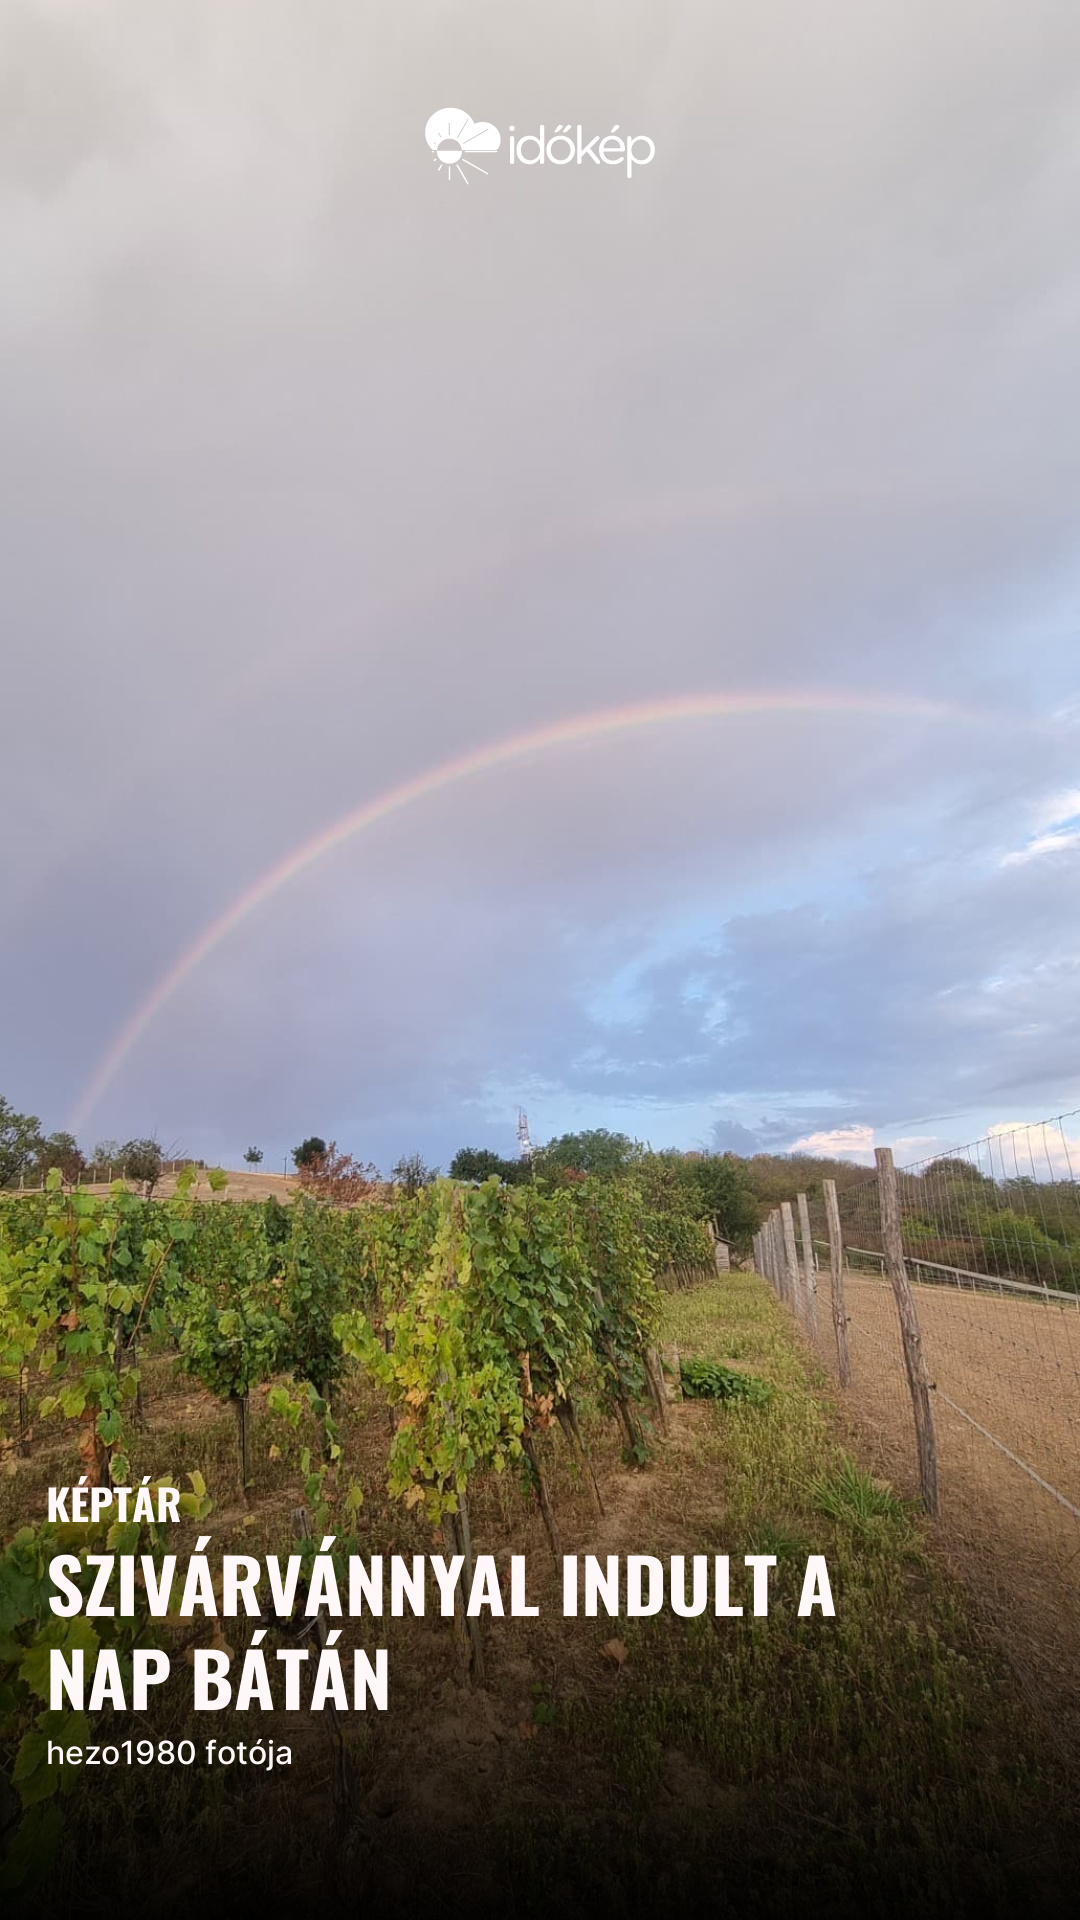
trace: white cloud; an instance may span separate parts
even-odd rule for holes
[[[1019,864],[1053,853],[1066,851],[1080,844],[1080,828],[1061,829],[1038,835],[1026,847],[1011,852],[1003,857],[1001,864],[1007,866]]]
[[[999,863],[1003,866],[1015,865],[1053,853],[1066,851],[1080,844],[1080,788],[1073,788],[1047,797],[1036,807],[1032,820],[1032,837],[1025,846],[1007,853]]]
[[[895,1163],[900,1167],[914,1165],[947,1152],[953,1143],[938,1136],[903,1136],[895,1139],[892,1143]]]
[[[854,1124],[826,1131],[818,1131],[805,1135],[794,1142],[792,1151],[836,1158],[852,1158],[869,1163],[873,1156],[874,1140],[874,1128],[865,1125]]]
[[[1080,1177],[1080,1136],[1069,1135],[1062,1124],[1055,1121],[1026,1122],[1013,1120],[996,1123],[988,1129],[988,1138],[999,1143],[999,1152],[989,1149],[991,1165],[986,1169],[1007,1177],[1014,1175],[1070,1180]]]
[[[1049,796],[1036,811],[1033,823],[1036,832],[1059,828],[1064,824],[1080,817],[1080,786]]]

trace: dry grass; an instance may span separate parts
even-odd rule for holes
[[[228,1172],[228,1187],[215,1194],[209,1186],[205,1171],[200,1172],[194,1192],[201,1201],[228,1200],[249,1200],[264,1201],[272,1196],[283,1202],[293,1197],[300,1189],[300,1180],[295,1176],[246,1169]],[[177,1189],[177,1175],[169,1173],[162,1176],[154,1191],[155,1200],[173,1197]],[[83,1191],[105,1195],[109,1190],[108,1184],[86,1186]],[[125,1183],[132,1188],[135,1183]]]

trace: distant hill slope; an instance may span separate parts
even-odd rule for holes
[[[205,1170],[200,1172],[195,1192],[200,1200],[264,1200],[272,1196],[282,1202],[289,1200],[301,1188],[298,1177],[259,1172],[246,1169],[242,1171],[228,1171],[228,1185],[219,1195],[211,1192]],[[154,1189],[154,1198],[166,1199],[176,1192],[176,1175],[166,1173]],[[89,1185],[85,1190],[100,1193],[108,1192],[108,1184]]]

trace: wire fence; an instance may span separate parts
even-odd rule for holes
[[[129,1174],[126,1164],[81,1162],[77,1166],[67,1167],[57,1162],[57,1166],[65,1185],[81,1185],[110,1184],[114,1179],[145,1178],[143,1174]],[[21,1171],[18,1177],[0,1185],[0,1192],[35,1192],[44,1190],[50,1168],[45,1166]],[[190,1164],[202,1169],[206,1162],[180,1158],[160,1162],[159,1176],[178,1173]]]
[[[923,1503],[936,1522],[940,1539],[1020,1665],[1040,1670],[1080,1710],[1075,1651],[1080,1642],[1080,1192],[1073,1171],[1080,1158],[1065,1117],[999,1134],[899,1171],[888,1148],[877,1150],[875,1170],[840,1191],[828,1180],[771,1213],[755,1243],[755,1263],[794,1312],[804,1335],[834,1378],[877,1471]]]
[[[118,1162],[81,1163],[77,1168],[58,1167],[65,1187],[85,1187],[106,1186],[117,1180],[130,1181],[141,1186],[146,1184],[146,1170],[131,1168]],[[45,1190],[49,1168],[34,1168],[5,1183],[0,1181],[0,1194],[41,1192]],[[188,1156],[163,1160],[155,1176],[154,1183],[192,1167],[198,1172],[205,1172],[211,1163]],[[255,1175],[289,1178],[288,1162],[283,1160],[280,1176],[275,1167],[249,1163],[228,1173],[230,1178]]]

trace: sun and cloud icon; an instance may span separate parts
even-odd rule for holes
[[[497,128],[487,123],[477,123],[463,110],[444,107],[430,117],[425,128],[425,137],[439,171],[446,168],[448,180],[456,172],[468,184],[466,168],[486,174],[486,169],[475,164],[472,155],[496,153],[500,148],[501,136]]]

